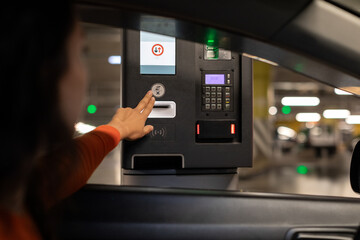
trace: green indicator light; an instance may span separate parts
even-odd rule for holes
[[[282,113],[285,114],[289,114],[291,111],[291,107],[287,106],[283,106],[282,109]]]
[[[97,107],[94,105],[89,105],[87,108],[88,113],[93,114],[97,111]]]
[[[211,29],[207,29],[205,35],[204,42],[205,42],[210,45],[214,45],[215,43],[215,39],[218,39],[217,35],[218,35],[216,30],[209,28]]]
[[[300,174],[304,175],[308,173],[308,168],[306,166],[302,165],[301,165],[297,167],[297,172]]]

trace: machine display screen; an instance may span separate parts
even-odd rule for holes
[[[151,33],[150,32],[140,31],[140,74],[160,74],[175,75],[176,69],[176,65],[175,61],[176,57],[176,43],[175,38],[163,35]]]
[[[205,84],[225,84],[225,75],[223,74],[205,74]]]

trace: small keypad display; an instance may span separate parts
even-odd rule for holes
[[[224,72],[225,80],[224,84],[212,84],[206,85],[203,78],[202,85],[202,94],[203,92],[202,99],[203,99],[202,106],[202,110],[207,112],[210,111],[232,111],[233,100],[233,96],[232,73]]]

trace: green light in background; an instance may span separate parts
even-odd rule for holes
[[[282,109],[282,113],[285,114],[289,114],[291,111],[291,107],[289,106],[283,106]]]
[[[306,166],[302,165],[301,165],[297,167],[297,172],[300,174],[304,175],[308,173],[308,168]]]
[[[214,43],[214,40],[209,39],[207,42],[210,43]]]
[[[301,63],[297,63],[294,68],[295,70],[299,72],[303,72],[304,68],[304,65]]]
[[[87,110],[89,114],[93,114],[97,111],[97,107],[94,105],[89,105],[87,108]]]

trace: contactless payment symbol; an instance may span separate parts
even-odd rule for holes
[[[152,53],[156,56],[159,56],[163,54],[164,50],[163,46],[160,44],[157,44],[153,45],[152,49]]]
[[[156,136],[160,137],[165,138],[166,134],[166,128],[162,127],[164,128],[156,129],[154,127],[154,129],[150,134],[151,137],[158,137]]]

